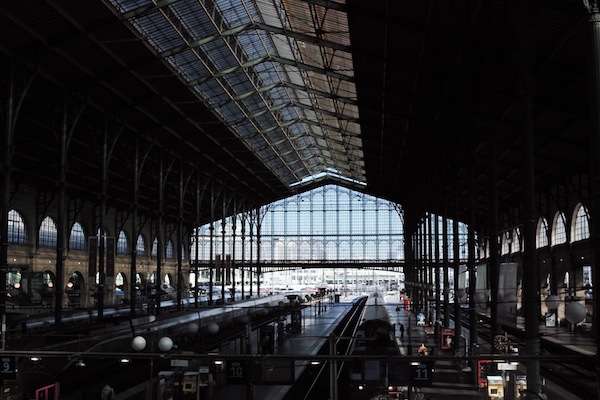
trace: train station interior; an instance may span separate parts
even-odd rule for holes
[[[107,384],[119,399],[360,400],[423,399],[600,399],[596,289],[600,284],[600,226],[593,217],[600,208],[600,3],[596,0],[367,0],[26,0],[0,3],[0,320],[0,394],[4,400],[97,398]]]

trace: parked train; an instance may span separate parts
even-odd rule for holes
[[[98,343],[106,344],[111,341],[117,340],[123,336],[127,338],[138,335],[147,335],[150,331],[154,335],[174,335],[183,333],[181,328],[189,325],[196,326],[199,333],[217,329],[215,325],[221,329],[236,323],[244,323],[256,317],[266,316],[276,309],[281,310],[299,304],[299,301],[286,295],[272,295],[227,304],[196,309],[191,308],[191,301],[189,311],[170,315],[166,310],[160,319],[153,315],[130,316],[128,312],[122,309],[107,309],[104,314],[105,318],[101,320],[95,320],[96,312],[86,311],[77,311],[63,318],[63,325],[54,327],[54,317],[50,315],[34,317],[21,321],[21,328],[9,330],[9,340],[17,341],[22,346],[29,348],[34,348],[38,345],[46,349],[51,349],[49,341],[61,347],[65,347],[65,341],[74,338],[80,342],[86,338],[90,338],[90,343],[95,344],[93,351],[99,351]],[[101,339],[105,335],[111,339],[106,341]],[[161,306],[166,306],[168,302],[163,301]],[[186,329],[196,329],[190,327]]]
[[[361,400],[370,399],[383,393],[387,393],[388,383],[388,367],[386,359],[400,354],[395,335],[395,326],[392,321],[382,292],[374,292],[368,296],[355,333],[351,353],[352,355],[381,356],[381,360],[370,357],[352,363],[349,373],[349,400]]]

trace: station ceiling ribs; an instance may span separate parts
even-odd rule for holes
[[[140,179],[142,201],[149,210],[155,208],[161,156],[189,177],[191,168],[232,193],[239,193],[251,207],[265,204],[332,182],[401,204],[406,209],[444,213],[444,202],[457,200],[460,219],[468,219],[469,167],[474,170],[475,215],[480,225],[488,222],[492,161],[497,164],[499,202],[506,215],[517,215],[523,197],[520,98],[520,42],[515,39],[514,10],[506,1],[363,0],[111,0],[83,1],[21,0],[0,4],[1,85],[5,94],[11,89],[20,102],[15,127],[14,174],[16,183],[31,182],[50,191],[56,186],[59,132],[67,126],[73,134],[69,150],[68,189],[73,195],[97,197],[101,186],[99,167],[103,142],[113,149],[109,166],[109,195],[116,207],[127,207],[131,199],[132,159],[137,142],[146,159]],[[579,0],[538,1],[531,14],[530,62],[534,85],[523,89],[532,96],[535,137],[536,193],[551,193],[557,185],[588,181],[589,147],[587,53],[589,48],[587,12]],[[165,214],[178,216],[178,178],[166,183]],[[187,195],[184,204],[186,219],[195,210],[192,197]]]

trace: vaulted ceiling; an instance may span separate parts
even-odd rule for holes
[[[501,213],[517,216],[524,196],[524,161],[532,158],[524,133],[530,120],[534,134],[533,153],[536,193],[557,197],[557,186],[574,186],[581,199],[589,198],[588,56],[591,52],[587,11],[582,2],[574,0],[525,1],[429,0],[109,0],[79,1],[24,0],[0,3],[0,83],[7,102],[2,105],[4,144],[14,144],[4,156],[13,167],[13,184],[29,183],[51,192],[62,179],[73,197],[98,198],[104,191],[113,206],[124,209],[131,201],[155,210],[161,189],[166,215],[192,217],[198,192],[206,208],[211,196],[236,197],[246,208],[264,204],[328,183],[340,184],[399,203],[418,214],[426,210],[468,218],[470,206],[479,224],[486,224],[492,196],[497,196]],[[137,200],[132,194],[135,183],[139,189]]]

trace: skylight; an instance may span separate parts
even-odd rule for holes
[[[362,183],[366,181],[346,14],[344,1],[331,1],[324,5],[298,0],[175,0],[167,1],[131,0],[109,0],[115,12],[192,91],[203,105],[207,107],[287,186],[300,185],[321,176],[336,176],[351,182]]]

